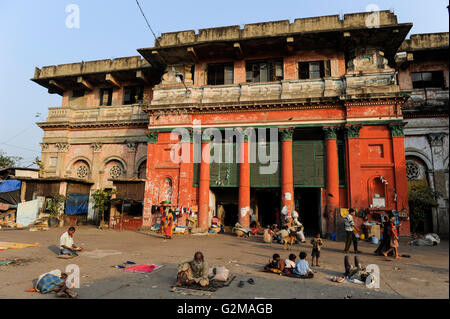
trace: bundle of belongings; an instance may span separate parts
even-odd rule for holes
[[[430,234],[426,234],[423,238],[417,238],[410,242],[411,245],[418,246],[437,246],[440,242],[440,238],[437,234],[433,233],[428,233]]]
[[[72,282],[68,279],[68,275],[65,273],[61,273],[61,271],[56,269],[44,274],[40,275],[33,288],[26,291],[33,292],[39,292],[43,294],[46,294],[55,292],[58,297],[63,297],[74,298],[78,297],[78,294],[72,290],[73,286]]]
[[[236,234],[237,237],[249,237],[251,233],[251,229],[250,228],[246,228],[242,226],[242,225],[237,222],[232,230],[233,233]]]

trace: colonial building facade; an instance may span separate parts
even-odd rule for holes
[[[449,225],[449,204],[448,200],[449,188],[448,162],[449,108],[449,67],[448,63],[449,51],[449,33],[435,33],[413,35],[402,44],[397,55],[397,60],[399,76],[399,83],[401,91],[407,93],[410,97],[403,107],[403,111],[406,124],[405,129],[405,144],[407,175],[410,185],[422,181],[433,189],[441,194],[437,206],[432,208],[430,214],[427,214],[423,231],[437,233],[442,236],[448,237]]]
[[[34,81],[63,97],[63,106],[50,109],[47,121],[39,124],[44,130],[42,158],[46,176],[67,176],[89,180],[94,184],[91,189],[115,187],[115,183],[145,180],[145,195],[141,226],[149,228],[155,221],[154,208],[163,203],[175,208],[187,208],[197,213],[199,228],[208,229],[212,216],[218,216],[227,226],[239,222],[246,227],[255,219],[264,225],[275,222],[276,212],[298,210],[308,231],[332,234],[340,227],[339,209],[354,207],[364,216],[357,221],[379,220],[380,215],[390,210],[400,211],[401,221],[400,234],[405,235],[410,233],[406,167],[403,106],[409,96],[398,85],[395,56],[411,28],[412,23],[399,23],[393,12],[377,12],[377,26],[370,23],[373,13],[364,13],[301,19],[236,26],[167,33],[156,39],[154,47],[137,50],[145,58],[134,57],[46,67],[36,70]],[[228,130],[253,129],[255,136],[225,139]],[[270,171],[263,169],[272,164],[275,169]],[[174,135],[174,129],[186,133]],[[259,140],[256,149],[251,141]],[[272,153],[269,162],[264,159]]]

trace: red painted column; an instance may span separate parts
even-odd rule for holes
[[[285,206],[287,206],[288,212],[292,212],[295,208],[294,196],[293,173],[292,150],[292,139],[294,131],[293,129],[282,129],[281,132],[281,194],[281,209]]]
[[[406,209],[409,216],[408,194],[408,190],[406,170],[406,162],[404,144],[404,131],[403,133],[404,123],[398,124],[391,124],[390,127],[392,139],[394,165],[395,187],[395,193],[397,194],[396,203],[396,210],[399,211]],[[400,235],[410,235],[410,225],[409,220],[402,220],[399,230]]]
[[[338,164],[336,127],[324,127],[325,137],[326,159],[326,198],[327,216],[328,214],[327,223],[327,233],[335,233],[336,209],[340,207],[339,184],[339,175]]]
[[[191,136],[182,138],[181,143],[181,158],[180,167],[179,190],[179,206],[185,208],[190,207],[193,192],[192,187],[193,165],[193,145],[191,140]],[[178,226],[186,226],[186,217],[183,213],[178,220]]]
[[[239,170],[239,223],[244,227],[250,227],[250,173],[249,150],[249,143],[247,139],[241,143],[240,163]],[[244,137],[247,138],[247,136]]]
[[[346,155],[348,166],[347,174],[348,196],[348,205],[349,207],[358,209],[361,208],[362,185],[361,180],[361,166],[360,153],[359,132],[362,127],[360,126],[345,126],[346,148]]]
[[[201,161],[200,165],[199,188],[199,204],[198,223],[198,227],[201,229],[208,230],[209,204],[210,178],[210,140],[202,139]]]
[[[156,180],[154,174],[155,172],[153,162],[154,164],[154,157],[156,149],[156,145],[158,138],[158,132],[148,132],[147,135],[148,144],[147,145],[146,177],[144,198],[144,202],[142,226],[145,227],[151,227],[153,223],[152,216],[152,208],[154,200],[154,192]]]

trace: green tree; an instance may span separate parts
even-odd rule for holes
[[[98,209],[101,213],[100,228],[102,227],[104,220],[104,213],[109,207],[111,200],[112,195],[116,194],[116,191],[112,189],[104,190],[106,189],[98,189],[93,192],[91,196],[94,200],[94,204],[93,208]]]
[[[0,168],[3,168],[12,167],[16,166],[18,162],[22,160],[22,158],[21,157],[13,156],[7,156],[5,152],[1,150],[0,151]]]
[[[47,205],[47,209],[48,209],[50,213],[50,217],[56,217],[60,216],[63,210],[64,205],[65,201],[70,197],[58,194],[51,196],[48,200]]]
[[[415,232],[420,223],[424,222],[426,217],[432,207],[436,207],[438,205],[437,202],[441,195],[440,193],[432,190],[427,184],[422,182],[423,183],[410,183],[408,189],[409,187],[409,201],[410,211],[412,223],[412,231]]]

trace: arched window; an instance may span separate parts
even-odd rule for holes
[[[144,161],[139,165],[138,172],[138,178],[141,179],[146,179],[146,172],[147,164],[146,166],[147,162],[145,161]]]
[[[172,182],[171,178],[167,177],[166,177],[164,181],[164,186],[163,201],[167,201],[171,203],[172,201]]]
[[[389,182],[382,176],[378,176],[373,178],[372,178],[369,183],[369,190],[370,198],[369,203],[371,208],[385,208],[387,200],[386,195],[386,186]]]

